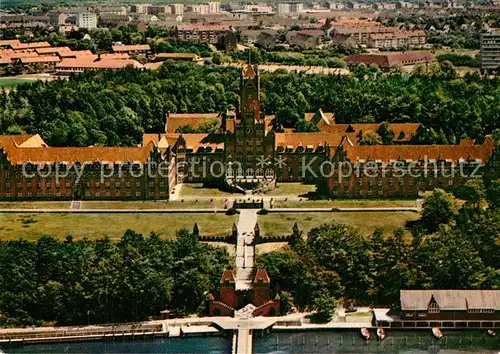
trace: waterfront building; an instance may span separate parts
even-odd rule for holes
[[[268,274],[265,269],[258,269],[252,282],[251,290],[236,290],[236,279],[233,271],[228,269],[223,272],[220,282],[219,289],[219,295],[217,299],[210,293],[207,298],[208,300],[209,314],[212,316],[233,316],[235,311],[245,307],[253,316],[274,316],[279,314],[280,308],[279,296],[271,299],[270,283],[271,281]]]
[[[448,289],[444,290],[431,289],[427,290],[400,290],[400,309],[374,309],[374,322],[377,327],[404,328],[423,328],[428,327],[451,328],[500,328],[500,290],[470,290]]]

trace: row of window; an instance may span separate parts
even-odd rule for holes
[[[38,188],[42,188],[51,189],[52,185],[51,181],[46,181],[48,182],[42,180],[37,182],[36,184]],[[131,181],[121,182],[118,181],[113,184],[117,188],[124,186],[127,188],[131,187]],[[67,188],[71,188],[72,183],[68,181],[63,184],[59,182],[54,183],[55,188],[60,188],[62,184]],[[160,179],[159,184],[160,188],[165,186],[165,181]],[[17,182],[16,185],[17,188],[23,188],[23,182]],[[94,187],[97,188],[102,187],[100,182],[94,182]],[[104,182],[103,185],[107,188],[111,187],[111,182]],[[7,189],[11,188],[11,183],[6,181],[5,186],[6,190]],[[32,186],[32,181],[30,180],[26,180],[26,186]],[[141,182],[136,181],[135,185],[138,189],[141,185]],[[151,181],[148,183],[149,187],[154,187],[154,183],[155,182]],[[86,182],[86,187],[90,188],[90,182]]]

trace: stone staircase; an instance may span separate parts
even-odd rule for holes
[[[252,279],[254,263],[254,249],[253,242],[255,234],[254,233],[254,227],[257,221],[257,209],[242,209],[240,213],[237,227],[238,229],[236,255],[236,291],[247,291],[251,289],[252,285]]]

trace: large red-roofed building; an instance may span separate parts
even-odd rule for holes
[[[238,108],[224,113],[167,113],[164,133],[144,134],[141,147],[49,147],[39,135],[20,135],[0,136],[0,200],[49,199],[168,199],[178,183],[201,182],[240,192],[251,191],[265,192],[275,187],[276,183],[295,182],[317,183],[324,193],[336,198],[396,198],[417,197],[420,192],[436,188],[451,189],[479,175],[493,163],[494,142],[488,136],[482,143],[467,139],[458,145],[414,145],[413,141],[421,126],[417,123],[393,123],[384,128],[392,132],[392,145],[363,145],[366,133],[377,133],[382,128],[380,123],[337,124],[333,114],[321,110],[304,115],[307,121],[318,128],[319,132],[303,133],[280,129],[275,117],[262,115],[260,105],[260,87],[258,67],[249,65],[244,68],[241,77],[241,97]],[[103,67],[116,62],[127,63],[128,59],[107,60],[87,56],[76,59],[65,59],[57,65],[73,61],[67,68]],[[63,163],[71,171],[59,180],[50,172]],[[201,131],[207,127],[213,129],[211,133]],[[167,164],[169,169],[161,171],[162,164]],[[85,173],[78,175],[82,165]]]

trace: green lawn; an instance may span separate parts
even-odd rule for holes
[[[2,88],[10,89],[24,83],[34,82],[35,81],[31,79],[27,79],[7,78],[0,78],[0,88],[4,87]]]
[[[177,201],[122,201],[124,202],[116,201],[83,201],[81,209],[198,209],[223,208],[224,206],[223,200],[219,199],[215,199],[211,202],[210,199],[199,199],[201,200]]]
[[[266,193],[265,196],[284,196],[282,197],[290,196],[297,197],[301,196],[305,196],[309,193],[315,192],[316,188],[314,184],[292,183],[278,183],[275,189]]]
[[[194,222],[198,223],[202,235],[210,235],[229,234],[233,223],[237,220],[237,216],[228,216],[224,214],[37,214],[15,213],[13,214],[0,214],[0,239],[7,240],[22,238],[30,240],[35,240],[44,235],[49,235],[63,239],[67,235],[72,235],[76,240],[85,237],[89,239],[96,239],[107,235],[114,240],[119,240],[128,228],[146,235],[154,231],[164,238],[174,237],[176,231],[182,228],[192,229]]]
[[[420,214],[411,212],[350,212],[334,213],[336,212],[316,213],[312,212],[310,213],[271,213],[267,215],[260,215],[258,219],[263,235],[272,236],[278,236],[291,234],[294,223],[298,222],[301,229],[306,233],[311,229],[325,223],[334,222],[338,222],[358,228],[363,235],[371,235],[377,226],[383,228],[386,234],[392,232],[395,228],[404,227],[406,221],[417,220]]]
[[[69,209],[71,202],[69,201],[45,201],[23,202],[0,202],[0,209]]]
[[[224,202],[222,198],[214,198],[214,200],[206,199],[183,201],[99,201],[81,201],[81,205],[80,209],[164,209],[197,209],[224,208]],[[0,209],[70,209],[71,201],[59,201],[55,202],[39,201],[34,201],[32,202],[0,202]]]
[[[378,207],[416,207],[416,200],[308,200],[304,199],[302,200],[290,200],[286,201],[282,200],[277,200],[273,202],[273,207],[276,208],[355,208]]]
[[[209,188],[203,187],[203,183],[183,183],[180,192],[180,197],[231,197],[240,196],[243,194],[235,193],[231,193],[214,188]]]

